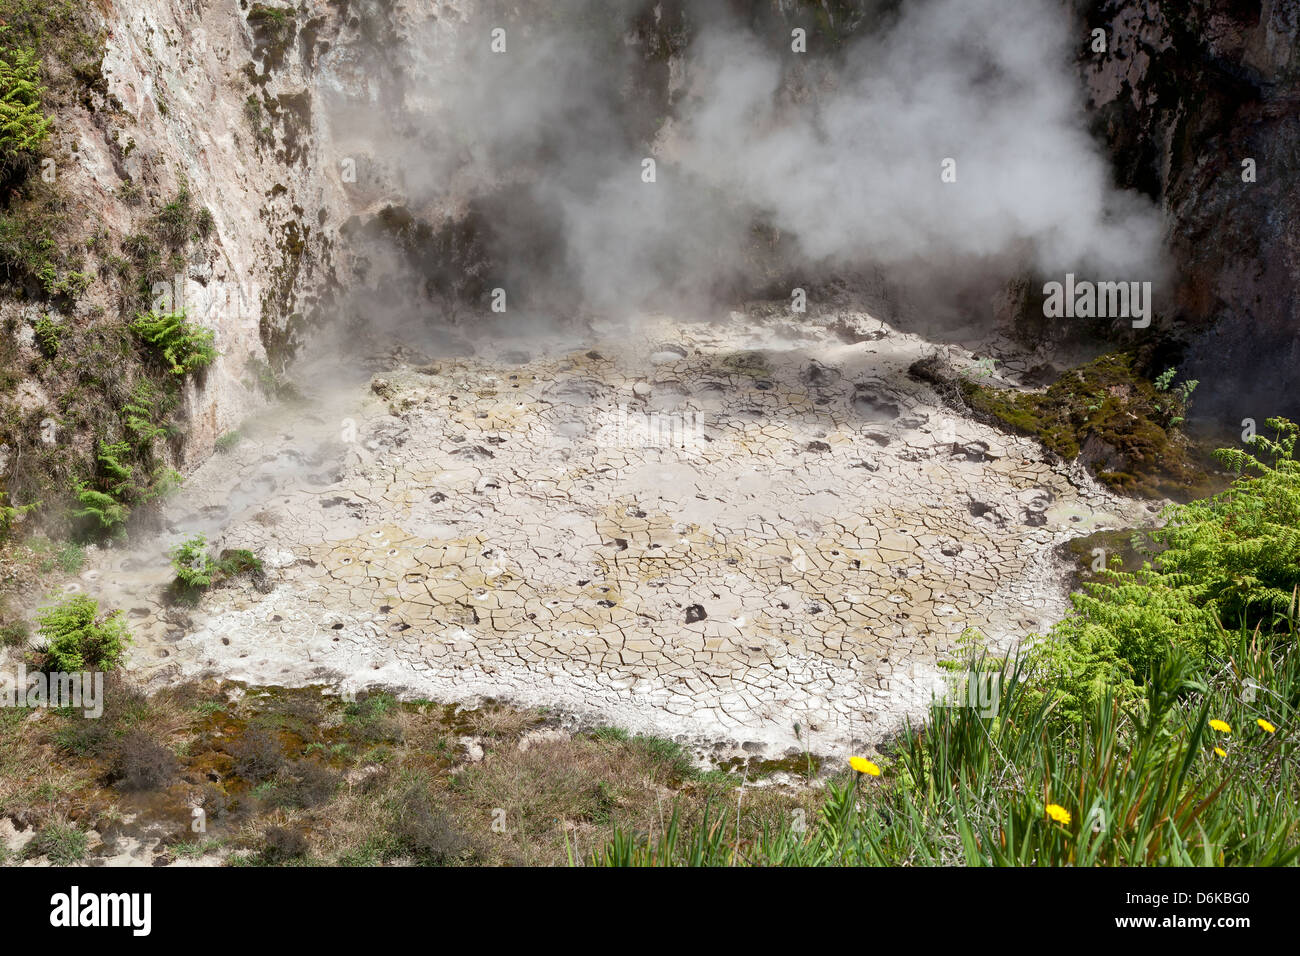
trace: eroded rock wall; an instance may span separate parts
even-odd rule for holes
[[[1186,347],[1187,372],[1202,383],[1197,397],[1202,409],[1229,425],[1244,417],[1300,413],[1300,156],[1300,4],[1294,0],[1105,0],[1074,3],[1087,25],[1107,28],[1110,46],[1106,55],[1084,54],[1082,61],[1097,130],[1110,145],[1118,180],[1161,200],[1170,222],[1169,245],[1177,276],[1164,334]],[[1254,161],[1255,182],[1243,180],[1247,160]]]

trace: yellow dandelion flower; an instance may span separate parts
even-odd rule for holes
[[[1208,722],[1211,728],[1222,733],[1231,733],[1231,728],[1229,724],[1224,721],[1217,719],[1213,719]]]
[[[859,773],[866,774],[873,776],[880,776],[881,772],[880,768],[872,762],[861,757],[854,756],[849,759],[850,767]]]
[[[1213,752],[1217,755],[1222,758],[1226,758],[1226,751],[1219,747],[1215,747]]]
[[[1055,804],[1048,804],[1046,808],[1047,815],[1053,820],[1064,825],[1068,825],[1071,820],[1071,815],[1066,809],[1059,805]]]
[[[1276,730],[1275,726],[1268,721],[1261,718],[1256,721],[1259,727],[1269,734],[1273,734]]]

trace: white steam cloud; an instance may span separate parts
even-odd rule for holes
[[[511,190],[486,219],[489,283],[522,288],[541,302],[541,288],[566,286],[584,306],[604,310],[665,306],[676,296],[754,287],[778,274],[873,267],[934,278],[990,270],[1007,277],[1029,270],[1115,280],[1160,279],[1162,223],[1152,203],[1114,188],[1102,150],[1089,135],[1073,58],[1088,35],[1052,0],[909,0],[889,16],[868,12],[848,43],[827,56],[828,38],[809,30],[807,55],[791,52],[790,23],[769,16],[740,22],[716,3],[687,3],[681,47],[671,59],[647,46],[677,29],[663,9],[640,2],[569,1],[526,6],[514,17],[429,20],[381,58],[403,69],[374,79],[367,101],[340,97],[334,127],[388,170],[369,198],[397,201],[436,227],[480,198]],[[491,29],[505,28],[506,52],[491,51]],[[642,160],[656,158],[656,182],[642,182]],[[945,159],[955,160],[956,183],[940,180]]]

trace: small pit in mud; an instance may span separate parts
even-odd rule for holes
[[[649,360],[652,365],[662,365],[677,362],[687,358],[689,352],[680,346],[669,345],[661,347],[649,355]]]
[[[878,423],[889,422],[899,418],[900,414],[900,406],[895,402],[883,397],[873,388],[866,386],[857,386],[854,391],[850,403],[854,411],[865,421]]]

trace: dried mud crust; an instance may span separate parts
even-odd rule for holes
[[[935,347],[862,317],[856,343],[836,329],[684,325],[664,319],[635,336],[613,334],[566,355],[450,360],[392,369],[371,382],[349,440],[323,450],[305,431],[279,435],[297,450],[251,440],[191,479],[185,507],[195,514],[231,511],[230,481],[255,482],[258,463],[292,454],[307,461],[298,480],[280,483],[264,503],[232,515],[219,546],[251,548],[267,562],[267,584],[215,590],[181,627],[162,605],[136,606],[136,668],[157,681],[205,672],[248,681],[283,684],[337,680],[355,687],[388,686],[445,701],[487,696],[581,713],[626,727],[700,742],[725,739],[781,748],[877,743],[923,712],[961,633],[972,628],[1004,648],[1065,612],[1065,572],[1052,550],[1067,538],[1146,520],[1147,509],[1098,487],[1080,469],[1050,461],[1038,444],[962,418],[906,370]]]

